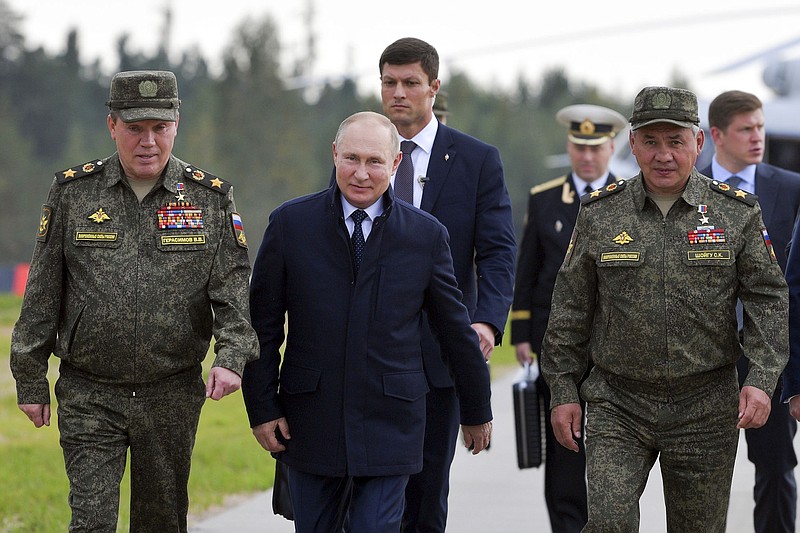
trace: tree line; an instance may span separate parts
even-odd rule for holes
[[[0,263],[29,261],[40,211],[55,172],[111,153],[115,150],[105,125],[110,77],[118,70],[165,69],[176,73],[181,101],[181,119],[174,154],[233,183],[238,208],[244,219],[253,260],[270,211],[288,199],[327,187],[332,166],[331,143],[341,119],[360,110],[382,111],[379,99],[359,94],[355,80],[324,84],[311,102],[301,89],[293,89],[280,69],[281,46],[278,29],[272,17],[243,20],[230,37],[220,59],[221,72],[212,74],[208,60],[196,49],[183,50],[178,61],[170,60],[163,45],[150,55],[129,48],[128,35],[119,35],[116,48],[117,66],[112,73],[102,70],[99,59],[84,59],[80,52],[80,32],[74,28],[68,35],[62,51],[52,54],[41,48],[29,48],[20,30],[20,16],[0,0],[0,153],[0,252]],[[613,108],[625,115],[630,111],[630,98],[615,99],[588,83],[568,79],[563,69],[554,68],[535,81],[519,77],[515,89],[487,88],[458,70],[441,83],[448,95],[449,125],[499,147],[520,235],[530,187],[562,174],[567,169],[548,167],[548,156],[565,152],[565,130],[553,117],[559,108],[575,103],[593,103]]]

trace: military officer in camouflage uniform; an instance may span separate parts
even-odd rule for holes
[[[46,375],[51,352],[61,359],[55,391],[58,402],[58,425],[70,487],[71,531],[116,532],[119,488],[129,449],[131,457],[131,532],[186,531],[190,461],[201,408],[206,397],[217,400],[239,388],[244,364],[257,357],[257,340],[249,322],[248,281],[250,270],[242,221],[236,212],[230,184],[174,157],[171,152],[177,131],[179,101],[175,76],[169,71],[120,72],[112,78],[107,124],[118,153],[57,173],[42,213],[22,311],[12,335],[11,362],[20,408],[37,427],[50,424],[50,394]],[[204,385],[201,368],[213,333],[216,359]]]
[[[631,121],[630,145],[641,170],[639,176],[612,184],[584,198],[569,247],[557,278],[549,323],[543,344],[542,370],[552,392],[551,419],[557,440],[576,452],[582,415],[578,394],[587,402],[586,440],[589,519],[584,532],[636,532],[639,527],[639,499],[656,458],[661,464],[669,532],[724,532],[739,429],[762,426],[770,413],[770,399],[788,352],[788,292],[754,195],[700,175],[693,167],[704,141],[697,114],[697,100],[693,92],[666,87],[646,87],[636,96]],[[736,362],[743,350],[752,363],[740,393],[737,380]],[[744,305],[744,347],[739,344],[736,316],[737,297]],[[577,386],[591,357],[595,365],[579,391]]]

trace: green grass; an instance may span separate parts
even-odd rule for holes
[[[58,439],[56,405],[50,427],[36,429],[18,409],[13,381],[9,367],[10,332],[19,314],[21,298],[9,295],[0,295],[0,458],[0,533],[42,533],[66,531],[71,516],[67,500],[69,489]],[[190,517],[199,516],[222,505],[227,497],[265,490],[273,484],[274,460],[257,444],[250,431],[241,395],[238,391],[218,402],[208,401],[204,406],[200,421],[189,483]],[[121,490],[119,533],[128,531],[129,505],[129,477],[126,471]],[[57,359],[53,357],[50,362],[51,387],[57,375]],[[211,353],[205,362],[206,372],[212,361]]]
[[[0,294],[0,458],[0,533],[42,533],[66,531],[69,522],[68,487],[58,435],[54,403],[51,427],[36,429],[17,408],[15,390],[9,367],[10,332],[19,314],[21,299],[15,296]],[[268,489],[273,484],[274,460],[257,444],[250,431],[241,394],[237,392],[218,402],[208,401],[203,408],[193,458],[189,488],[191,520],[223,505],[226,498]],[[516,364],[513,347],[507,342],[502,346],[496,347],[492,359],[493,376]],[[121,487],[119,532],[128,532],[129,502],[129,479],[127,471]],[[52,387],[57,375],[57,358],[51,357],[49,376]],[[206,372],[213,361],[213,354],[209,354],[204,364]]]

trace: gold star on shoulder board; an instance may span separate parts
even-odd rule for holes
[[[75,176],[76,172],[76,171],[72,169],[69,169],[65,171],[64,170],[63,174],[65,177],[66,178],[71,178]]]
[[[215,179],[211,180],[211,183],[213,187],[221,188],[223,181],[218,178],[213,178]]]
[[[748,195],[747,194],[745,191],[741,190],[736,190],[735,193],[737,197],[744,198]]]
[[[598,197],[601,193],[601,189],[596,189],[590,193],[590,197],[594,198]]]

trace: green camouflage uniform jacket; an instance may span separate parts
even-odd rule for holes
[[[17,386],[18,403],[50,403],[46,371],[51,352],[61,358],[63,366],[96,381],[119,384],[151,382],[200,365],[207,352],[211,336],[215,336],[216,365],[241,373],[245,364],[258,356],[258,341],[249,322],[248,288],[250,268],[242,222],[235,208],[230,184],[170,156],[163,180],[140,203],[124,178],[117,153],[110,157],[57,173],[42,214],[21,314],[12,334],[11,367]]]
[[[542,372],[552,391],[551,407],[580,400],[576,384],[584,374],[590,355],[598,371],[667,391],[672,387],[692,381],[691,377],[734,364],[741,354],[735,310],[737,298],[742,301],[745,313],[744,352],[752,363],[745,384],[755,386],[772,395],[788,354],[788,291],[761,218],[761,211],[755,197],[693,171],[684,191],[664,219],[656,204],[647,198],[641,174],[628,181],[620,181],[594,193],[581,207],[569,249],[558,275],[542,356]]]

